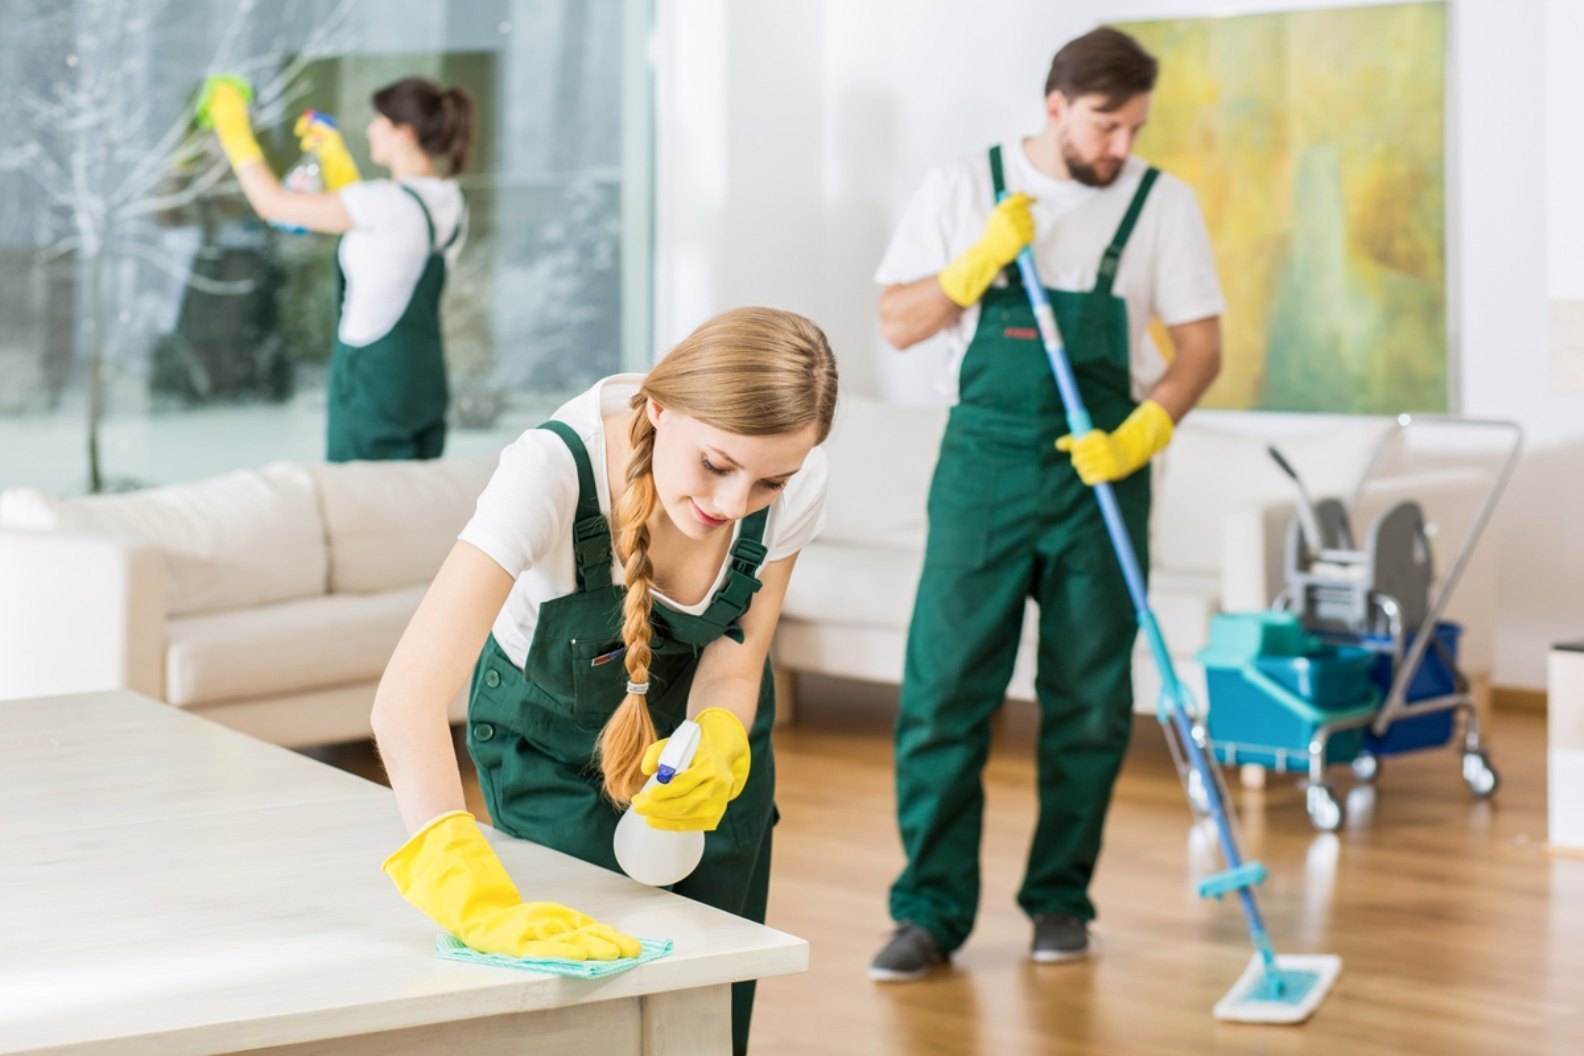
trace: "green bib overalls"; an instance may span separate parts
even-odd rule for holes
[[[1105,813],[1130,732],[1132,695],[1130,665],[1136,620],[1094,496],[1052,442],[1069,427],[1017,269],[1008,268],[1009,285],[985,291],[978,326],[961,365],[959,403],[952,409],[929,495],[926,556],[910,627],[896,736],[897,811],[908,864],[890,892],[891,916],[925,927],[948,953],[963,944],[973,926],[980,891],[981,777],[990,745],[989,718],[1001,706],[1013,667],[1028,597],[1039,609],[1036,691],[1041,711],[1038,751],[1039,817],[1018,902],[1028,914],[1059,913],[1093,919],[1087,889],[1099,851]],[[1122,252],[1157,174],[1148,170],[1099,265],[1096,287],[1087,293],[1047,290],[1079,385],[1097,428],[1113,430],[1132,412],[1127,306],[1111,289]],[[1151,475],[1145,470],[1115,484],[1115,493],[1143,567],[1148,569],[1147,532]],[[995,192],[1004,190],[1000,150],[989,153]]]
[[[579,495],[574,531],[577,591],[542,604],[524,669],[518,669],[491,636],[474,671],[469,708],[468,744],[493,824],[499,829],[620,873],[613,851],[614,830],[621,815],[601,793],[601,774],[592,762],[597,735],[626,695],[627,673],[620,655],[624,587],[612,583],[612,538],[607,518],[600,511],[593,467],[580,437],[562,422],[543,425],[562,438],[578,463]],[[762,924],[765,917],[774,816],[775,766],[770,737],[774,716],[773,678],[767,658],[750,738],[751,770],[743,791],[729,806],[719,828],[706,834],[705,853],[695,872],[672,888],[676,893]],[[724,635],[742,642],[739,620],[761,584],[755,574],[768,553],[761,541],[769,509],[744,519],[729,555],[730,571],[704,613],[694,617],[654,602],[651,680],[647,701],[659,737],[667,737],[686,716],[689,694],[702,648]],[[745,1052],[755,984],[734,983],[732,999],[734,1052]]]
[[[339,312],[345,296],[345,277],[337,254],[338,335],[333,349],[328,380],[327,461],[426,459],[439,457],[444,449],[448,390],[440,323],[440,303],[447,273],[445,254],[463,229],[460,221],[445,245],[436,247],[434,223],[420,196],[409,187],[397,184],[417,202],[427,224],[429,251],[425,266],[401,316],[388,332],[366,345],[349,345],[339,338]]]

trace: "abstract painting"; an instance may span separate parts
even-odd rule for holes
[[[1120,23],[1162,64],[1149,121],[1136,146],[1139,155],[1191,185],[1205,214],[1228,307],[1223,323],[1224,367],[1203,405],[1231,409],[1377,414],[1447,411],[1449,389],[1445,233],[1445,4],[1407,3],[1284,13]]]

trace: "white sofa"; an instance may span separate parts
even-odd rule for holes
[[[1315,497],[1348,496],[1389,424],[1383,419],[1322,420],[1294,436],[1291,420],[1262,419],[1271,427],[1284,423],[1283,435],[1271,437],[1259,431],[1260,416],[1220,416],[1230,429],[1200,424],[1200,415],[1185,420],[1156,468],[1149,594],[1179,675],[1203,701],[1203,672],[1194,657],[1206,639],[1212,614],[1267,607],[1283,587],[1283,550],[1287,523],[1294,517],[1294,490],[1264,451],[1274,438]],[[947,411],[903,408],[846,394],[829,443],[830,478],[827,530],[800,557],[774,643],[784,713],[790,714],[797,672],[892,683],[901,680],[907,627],[923,557],[926,495]],[[1489,478],[1479,469],[1443,465],[1426,468],[1394,444],[1389,458],[1374,475],[1355,519],[1365,525],[1377,512],[1404,498],[1418,499],[1433,525],[1438,575],[1446,570],[1476,513]],[[1449,615],[1465,624],[1463,663],[1473,682],[1483,685],[1490,669],[1494,562],[1478,550],[1454,596]],[[1029,702],[1033,698],[1034,608],[1031,602],[1008,697]],[[1153,712],[1161,683],[1142,639],[1134,654],[1135,711]]]
[[[286,463],[127,494],[58,499],[31,489],[13,489],[0,496],[0,700],[127,687],[276,743],[297,747],[367,737],[374,690],[399,637],[493,470],[492,457],[433,461],[302,465]],[[454,722],[465,717],[465,694],[450,705]]]
[[[124,495],[57,499],[27,488],[0,493],[0,700],[127,687],[283,745],[299,746],[366,737],[374,689],[397,640],[494,468],[494,456],[418,463],[282,464]],[[946,412],[898,408],[848,394],[828,445],[831,469],[827,530],[800,557],[774,644],[784,716],[792,712],[796,673],[805,672],[892,683],[900,682],[907,625],[922,559],[925,497]],[[1152,600],[1180,673],[1202,695],[1202,672],[1193,660],[1215,611],[1262,608],[1282,586],[1282,537],[1293,512],[1289,484],[1272,468],[1259,435],[1201,427],[1188,420],[1159,467],[1153,529]],[[1364,516],[1403,496],[1417,497],[1453,548],[1471,521],[1485,483],[1480,473],[1456,468],[1418,469],[1405,463],[1388,467],[1366,498]],[[1280,442],[1316,495],[1345,492],[1372,451],[1384,422],[1356,420]],[[1450,613],[1465,624],[1464,667],[1478,684],[1489,671],[1494,565],[1476,555]],[[1009,696],[1031,701],[1033,623],[1027,622]],[[1137,709],[1150,711],[1159,688],[1153,667],[1141,644],[1134,660]],[[461,694],[450,706],[453,722],[465,718]]]

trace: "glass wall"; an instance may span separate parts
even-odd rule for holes
[[[411,73],[470,88],[479,107],[478,138],[462,185],[470,210],[469,239],[448,281],[443,317],[453,395],[448,455],[494,451],[596,378],[649,360],[651,90],[648,0],[309,0],[265,5],[227,0],[29,0],[11,5],[0,41],[0,112],[9,142],[0,148],[0,488],[25,484],[64,494],[186,480],[278,459],[322,459],[326,371],[336,317],[335,238],[280,232],[259,221],[242,199],[210,136],[190,127],[190,102],[206,72],[239,71],[258,87],[254,121],[268,161],[279,174],[299,156],[290,126],[305,107],[336,117],[366,178],[386,175],[370,165],[365,136],[374,88]]]

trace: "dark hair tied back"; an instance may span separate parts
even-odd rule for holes
[[[431,157],[448,159],[450,175],[456,175],[465,168],[473,136],[475,108],[471,94],[461,86],[444,88],[424,78],[408,77],[381,88],[373,96],[374,108],[393,123],[410,127],[421,149]]]

